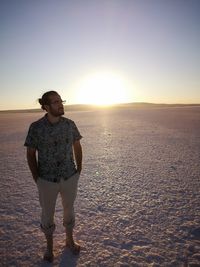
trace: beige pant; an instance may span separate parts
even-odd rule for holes
[[[55,183],[44,180],[39,178],[37,182],[38,189],[39,193],[39,199],[42,210],[41,217],[41,227],[42,231],[46,234],[52,234],[55,229],[54,217],[56,202],[59,192],[62,200],[63,210],[63,224],[66,228],[66,230],[72,230],[75,224],[74,203],[77,193],[78,182],[79,178],[79,173],[76,173],[71,177],[65,181],[65,180],[61,179],[60,183]]]

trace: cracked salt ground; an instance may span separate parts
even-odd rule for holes
[[[64,230],[62,226],[62,210],[60,198],[57,203],[55,221],[57,226],[54,237],[55,241],[55,260],[52,265],[48,265],[42,262],[42,255],[45,248],[44,238],[39,228],[39,223],[40,210],[36,186],[32,181],[26,162],[23,144],[29,124],[44,114],[37,113],[0,114],[0,163],[1,183],[0,208],[1,218],[0,225],[1,229],[0,252],[1,257],[0,266],[58,266],[64,267],[95,266],[110,267],[117,266],[200,266],[200,200],[199,196],[200,186],[200,170],[199,166],[200,154],[200,107],[186,107],[182,108],[130,109],[117,109],[86,112],[72,112],[65,115],[75,120],[84,138],[82,142],[84,153],[84,168],[79,183],[79,190],[76,202],[76,221],[75,236],[83,247],[79,257],[74,257],[64,247]]]

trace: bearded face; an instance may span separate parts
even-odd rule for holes
[[[48,113],[49,113],[55,117],[60,117],[58,116],[64,115],[64,109],[63,102],[60,96],[55,94],[56,95],[53,95],[49,96],[49,104],[47,105],[47,109]]]

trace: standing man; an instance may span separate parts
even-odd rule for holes
[[[44,260],[52,262],[54,257],[53,252],[53,233],[55,229],[54,218],[56,200],[59,193],[61,194],[63,209],[63,224],[66,230],[66,245],[74,254],[78,254],[80,250],[80,246],[74,242],[73,235],[73,229],[75,224],[74,205],[75,198],[76,198],[78,182],[82,167],[82,148],[80,142],[81,136],[78,129],[73,121],[67,118],[63,117],[64,113],[63,101],[58,93],[54,91],[47,91],[39,101],[41,108],[47,112],[44,117],[35,122],[30,125],[29,131],[24,145],[27,147],[27,161],[34,180],[37,185],[39,193],[39,199],[42,211],[41,216],[41,228],[45,235],[47,243],[47,249],[44,255]]]

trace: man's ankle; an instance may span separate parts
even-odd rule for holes
[[[73,230],[66,230],[66,243],[74,243],[73,232]]]
[[[46,251],[50,252],[49,253],[49,254],[53,254],[53,235],[46,235],[46,243],[47,247]]]
[[[48,248],[44,254],[43,258],[44,260],[49,262],[53,262],[54,258],[53,251],[49,251]]]

